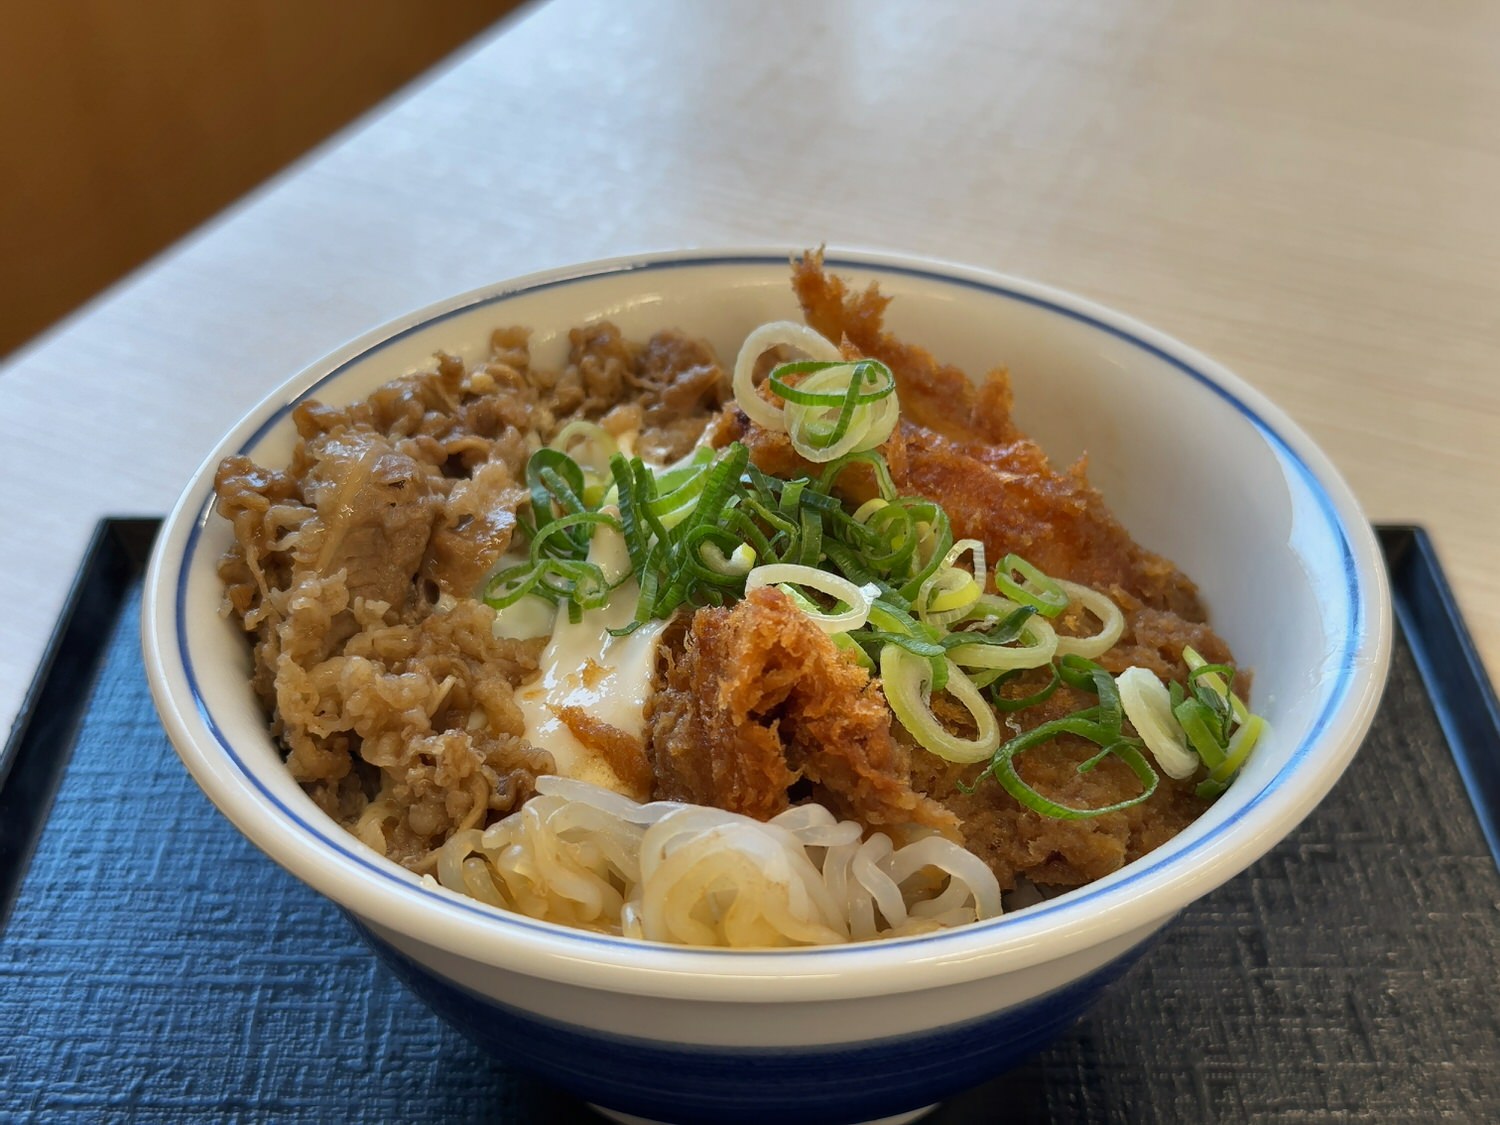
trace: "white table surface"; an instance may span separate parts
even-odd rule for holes
[[[1212,3],[1124,0],[953,3],[649,0],[562,0],[527,12],[133,276],[0,369],[0,634],[0,725],[14,718],[95,521],[106,514],[162,514],[217,436],[271,387],[365,328],[456,291],[542,268],[640,250],[736,244],[861,246],[929,255],[1039,279],[1118,307],[1213,355],[1276,399],[1327,449],[1375,520],[1417,521],[1430,528],[1489,667],[1500,668],[1500,376],[1500,5],[1484,0]]]

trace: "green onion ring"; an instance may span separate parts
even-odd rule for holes
[[[732,382],[732,388],[736,404],[745,415],[766,430],[773,432],[786,432],[786,422],[782,409],[761,396],[754,383],[755,368],[762,355],[774,348],[784,346],[798,349],[818,361],[841,362],[843,357],[835,345],[805,325],[789,321],[781,321],[761,325],[749,334],[742,344],[736,360]]]
[[[1090,587],[1062,580],[1055,580],[1072,602],[1076,602],[1100,620],[1100,628],[1092,635],[1080,637],[1058,635],[1058,654],[1074,654],[1092,659],[1101,655],[1113,646],[1122,637],[1125,624],[1123,614],[1108,596]]]
[[[845,632],[862,627],[869,618],[871,607],[880,590],[874,585],[859,586],[840,576],[810,566],[783,563],[757,566],[745,578],[745,593],[766,586],[793,586],[814,589],[849,607],[839,612],[809,612],[808,616],[824,631],[831,634]]]
[[[1076,716],[1045,723],[1013,739],[998,749],[991,765],[981,776],[991,775],[1024,807],[1049,818],[1071,820],[1092,818],[1127,809],[1148,800],[1159,785],[1159,778],[1128,738],[1109,739],[1110,733],[1096,724],[1075,722]],[[1109,753],[1114,753],[1126,763],[1142,786],[1141,794],[1097,809],[1068,806],[1044,796],[1025,782],[1016,770],[1014,759],[1024,751],[1065,733],[1071,733],[1102,744],[1102,751],[1082,764],[1090,768]]]
[[[1148,669],[1133,666],[1126,669],[1116,679],[1125,716],[1130,721],[1161,769],[1170,777],[1181,780],[1193,776],[1200,764],[1200,758],[1187,746],[1172,712],[1170,694],[1163,682]]]
[[[1047,685],[1033,694],[1015,699],[1010,699],[1001,695],[999,689],[1011,677],[1020,675],[1023,670],[1018,669],[1001,672],[998,679],[992,683],[989,698],[992,705],[1001,711],[1016,712],[1044,702],[1054,694],[1062,682],[1055,666],[1051,666],[1051,679]]]
[[[994,753],[1000,738],[998,721],[978,690],[960,669],[948,662],[946,692],[966,708],[975,722],[976,732],[973,738],[961,738],[948,730],[931,710],[929,695],[934,690],[932,669],[929,663],[896,644],[888,644],[881,650],[879,662],[882,688],[893,712],[906,730],[923,748],[949,761],[966,764],[983,761]]]
[[[1069,603],[1069,597],[1060,584],[1017,554],[1009,553],[996,568],[994,578],[997,590],[1013,602],[1032,606],[1045,617],[1056,617],[1066,609]],[[1012,573],[1021,573],[1022,580],[1019,584],[1012,577]]]

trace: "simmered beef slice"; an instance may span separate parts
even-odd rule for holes
[[[916,823],[956,834],[954,816],[911,788],[907,751],[892,738],[890,713],[878,688],[865,671],[844,657],[829,638],[780,592],[763,587],[730,609],[703,608],[694,615],[683,650],[673,658],[647,710],[651,752],[660,796],[720,807],[766,820],[789,806],[788,790],[802,778],[811,783],[818,798],[839,813],[871,827],[900,828]]]
[[[271,610],[266,601],[269,591],[286,587],[292,554],[284,537],[289,529],[309,519],[314,513],[303,504],[297,480],[285,472],[264,469],[242,455],[224,458],[215,474],[216,511],[234,528],[235,547],[219,561],[219,577],[225,582],[227,607],[242,620],[249,631],[257,630]]]
[[[412,584],[424,558],[435,521],[442,509],[442,497],[434,493],[423,470],[413,459],[394,449],[386,437],[365,429],[342,429],[307,440],[303,448],[309,463],[302,485],[305,498],[316,509],[322,530],[314,570],[325,577],[344,570],[349,597],[383,602],[400,612],[413,594]]]
[[[662,464],[682,458],[700,438],[705,419],[731,398],[730,380],[706,343],[670,329],[653,335],[640,357],[638,374],[643,414],[641,453]]]
[[[479,466],[470,479],[456,482],[448,497],[429,543],[423,565],[423,575],[442,591],[457,597],[475,597],[482,582],[508,548],[517,525],[517,510],[529,501],[527,491],[516,483],[506,462],[496,461]]]

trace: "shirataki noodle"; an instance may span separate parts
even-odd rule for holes
[[[669,801],[642,804],[585,782],[546,775],[537,780],[538,795],[517,812],[485,830],[469,829],[455,833],[441,850],[436,871],[441,885],[498,907],[566,925],[656,941],[739,948],[836,943],[915,934],[995,916],[1001,912],[1000,887],[984,862],[954,843],[933,834],[898,848],[884,832],[864,837],[859,823],[839,820],[820,804],[797,805],[764,823],[732,812]]]

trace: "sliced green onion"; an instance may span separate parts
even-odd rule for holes
[[[875,359],[829,362],[812,361],[783,364],[772,371],[768,384],[785,401],[784,420],[793,448],[805,458],[816,463],[832,462],[847,454],[872,450],[888,439],[899,419],[899,404],[896,397],[894,378],[888,367]],[[788,376],[807,376],[799,384],[788,383]]]
[[[818,482],[818,491],[829,495],[845,469],[855,465],[865,465],[870,469],[874,477],[879,496],[889,502],[893,502],[900,496],[893,482],[887,461],[879,452],[873,450],[846,454],[826,464],[821,473]]]
[[[619,451],[619,445],[614,436],[594,422],[574,418],[560,429],[549,444],[549,448],[566,454],[587,473],[602,475],[608,473],[611,458]]]
[[[847,655],[860,667],[873,675],[876,670],[876,665],[862,645],[857,642],[848,632],[831,635],[836,648]]]
[[[1031,695],[1017,698],[1007,698],[1000,693],[999,688],[1011,678],[1020,675],[1022,670],[1012,670],[1001,672],[996,680],[992,683],[989,698],[992,705],[1001,711],[1010,712],[1017,712],[1044,702],[1054,694],[1062,682],[1055,665],[1051,669],[1051,677],[1047,685]]]
[[[883,648],[890,645],[896,645],[915,655],[928,660],[937,660],[946,659],[946,650],[943,645],[927,637],[913,633],[891,632],[875,629],[861,631],[860,640]]]
[[[894,376],[884,363],[871,359],[840,360],[834,361],[797,361],[779,365],[770,374],[771,388],[790,405],[821,407],[842,410],[847,406],[871,405],[887,399],[895,390]],[[809,376],[800,383],[787,383],[787,377],[794,375]]]
[[[742,577],[749,574],[754,566],[757,556],[756,550],[748,543],[740,542],[727,557],[718,544],[711,541],[702,543],[699,549],[699,556],[707,567],[723,575]]]
[[[497,571],[486,588],[483,599],[488,605],[497,610],[501,610],[518,602],[533,593],[541,582],[542,570],[529,561]]]
[[[697,470],[676,488],[669,492],[657,495],[648,505],[649,510],[659,519],[664,527],[669,530],[681,523],[692,515],[707,483],[709,474],[706,470]]]
[[[556,449],[544,448],[534,452],[528,460],[524,474],[532,497],[534,522],[540,525],[552,517],[554,505],[564,514],[586,510],[580,496],[585,487],[582,469],[570,456]]]
[[[1111,752],[1127,764],[1143,787],[1140,794],[1109,805],[1095,808],[1068,806],[1044,796],[1025,782],[1015,768],[1014,758],[1020,751],[1047,739],[1025,740],[1051,724],[1044,725],[1021,736],[1001,748],[1002,761],[994,770],[995,779],[1023,806],[1048,818],[1071,820],[1092,818],[1130,808],[1149,799],[1158,786],[1159,778],[1135,747],[1127,740],[1106,745],[1101,752],[1081,765],[1078,772],[1087,772]]]
[[[1064,683],[1079,690],[1095,692],[1097,686],[1093,673],[1102,667],[1094,661],[1074,654],[1066,654],[1057,660],[1056,670]]]
[[[1009,553],[996,568],[994,579],[998,591],[1015,603],[1032,606],[1044,617],[1057,617],[1069,605],[1069,597],[1060,584],[1017,554]],[[1023,577],[1019,583],[1013,577],[1017,572]]]
[[[1209,706],[1196,698],[1187,698],[1173,708],[1173,713],[1191,745],[1205,764],[1212,770],[1220,765],[1226,756],[1224,746],[1217,732],[1218,722],[1217,717]]]
[[[1260,715],[1251,714],[1247,722],[1238,728],[1230,738],[1224,760],[1210,772],[1210,777],[1198,786],[1196,795],[1206,798],[1217,796],[1226,789],[1260,739],[1270,727]]]
[[[717,460],[720,451],[708,445],[698,445],[687,455],[663,471],[653,473],[658,492],[664,494],[672,492]]]
[[[833,612],[803,610],[825,631],[831,634],[845,632],[862,627],[869,618],[871,607],[880,590],[874,585],[858,586],[843,577],[810,566],[795,564],[769,564],[756,567],[749,572],[745,581],[745,591],[747,595],[753,590],[764,586],[791,587],[814,589],[834,599],[847,608]]]
[[[928,624],[942,626],[962,618],[979,598],[982,591],[973,575],[956,567],[944,567],[928,578],[919,591],[916,606],[919,617]]]
[[[1027,669],[1049,664],[1058,650],[1060,639],[1046,620],[1030,614],[1024,621],[1019,638],[1023,643],[1017,645],[1007,644],[984,643],[977,634],[973,641],[965,641],[950,648],[947,655],[958,664],[970,668]],[[954,633],[954,637],[967,638],[969,633]],[[1019,607],[1011,605],[1011,610],[1033,607]]]
[[[918,538],[916,524],[909,506],[893,501],[867,515],[863,525],[869,533],[864,554],[869,565],[890,576],[893,580],[905,584],[916,556]]]
[[[1132,666],[1115,678],[1125,716],[1132,724],[1164,773],[1177,780],[1192,776],[1200,764],[1200,758],[1186,745],[1172,711],[1169,691],[1160,679],[1148,669]]]
[[[1085,637],[1062,636],[1057,637],[1057,652],[1061,655],[1073,654],[1092,659],[1109,650],[1122,636],[1124,628],[1124,615],[1108,596],[1089,587],[1063,580],[1055,580],[1072,602],[1076,602],[1095,616],[1101,622],[1097,633]]]
[[[1138,742],[1122,735],[1117,722],[1110,722],[1102,707],[1093,707],[1044,723],[1015,737],[997,749],[989,764],[972,783],[959,786],[964,792],[971,792],[987,777],[993,776],[1023,807],[1054,819],[1084,819],[1122,810],[1144,802],[1154,793],[1160,779],[1137,750]],[[1023,752],[1068,733],[1093,742],[1102,750],[1077,767],[1080,773],[1089,771],[1111,752],[1120,757],[1142,783],[1143,791],[1135,796],[1100,808],[1082,808],[1064,805],[1041,794],[1026,783],[1017,772],[1014,760]]]
[[[950,633],[945,642],[951,646],[972,642],[1000,645],[1010,644],[1024,637],[1027,629],[1036,615],[1034,608],[1027,606],[1017,606],[993,595],[984,595],[991,601],[981,616],[976,616],[972,610],[964,619],[960,630]],[[1003,609],[1003,613],[995,613],[996,603]]]
[[[582,550],[587,553],[589,544],[598,529],[607,527],[619,530],[618,520],[605,512],[582,510],[554,518],[536,531],[529,548],[530,558],[535,565],[545,558],[573,558],[580,542],[578,532],[582,532]]]
[[[927,750],[949,761],[967,764],[982,761],[994,753],[1000,740],[998,720],[979,691],[961,670],[948,661],[946,692],[966,708],[974,721],[977,733],[971,738],[961,738],[949,731],[932,711],[930,703],[934,680],[932,664],[897,644],[887,644],[881,651],[879,660],[882,688],[894,714],[914,740]]]
[[[1247,723],[1252,716],[1243,700],[1235,693],[1230,690],[1230,685],[1219,675],[1211,671],[1199,678],[1222,697],[1227,699],[1233,711],[1236,721],[1242,724]],[[1197,673],[1210,665],[1192,646],[1184,646],[1182,656],[1190,671]]]
[[[780,321],[761,325],[747,336],[738,354],[733,376],[732,387],[737,405],[750,419],[765,429],[774,432],[785,432],[787,428],[783,410],[760,395],[754,383],[754,374],[757,363],[766,352],[778,347],[789,347],[799,350],[816,361],[841,362],[843,357],[836,346],[808,327],[792,321]]]
[[[984,547],[978,539],[965,539],[955,542],[943,558],[939,567],[920,586],[913,606],[921,620],[931,625],[944,626],[965,616],[984,593],[977,577],[985,574]],[[955,565],[965,553],[972,554],[972,571],[966,571]]]
[[[921,498],[902,497],[891,507],[905,509],[911,529],[911,541],[914,545],[911,574],[899,588],[901,596],[914,603],[923,582],[942,565],[942,560],[953,543],[951,524],[946,513],[939,505]],[[881,519],[891,508],[878,513],[873,523]]]

